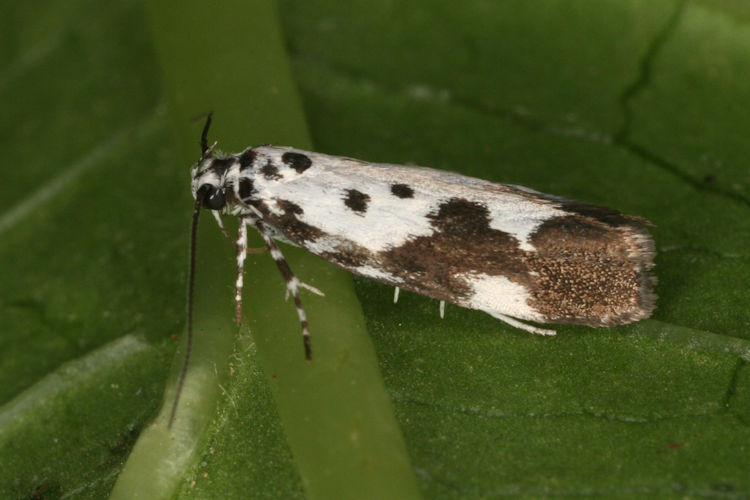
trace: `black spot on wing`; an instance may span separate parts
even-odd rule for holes
[[[279,173],[278,167],[269,160],[261,169],[261,172],[267,180],[277,180],[283,178]]]
[[[240,170],[245,170],[251,167],[257,156],[254,150],[251,148],[246,150],[239,156],[240,166]]]
[[[355,189],[350,189],[345,191],[344,204],[352,210],[360,214],[364,214],[367,210],[367,207],[370,200],[370,196]]]
[[[240,179],[239,186],[239,195],[242,202],[247,203],[252,197],[255,191],[253,183],[251,179],[244,177]]]
[[[412,188],[405,184],[399,183],[391,185],[391,193],[396,196],[403,199],[409,198],[413,198],[414,192]]]
[[[431,223],[439,232],[450,234],[464,236],[470,236],[474,238],[480,237],[490,230],[489,224],[490,220],[488,208],[484,204],[460,198],[452,198],[439,206],[437,211],[434,211],[426,216],[433,222]]]
[[[294,152],[287,152],[282,155],[282,161],[291,168],[295,170],[299,173],[301,173],[308,169],[312,164],[310,158],[303,154]]]

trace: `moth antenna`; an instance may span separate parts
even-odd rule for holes
[[[187,332],[185,356],[169,418],[168,425],[168,429],[171,429],[174,420],[186,377],[192,350],[193,334],[193,312],[196,251],[197,233],[199,217],[203,200],[203,195],[197,194],[195,202],[192,221],[190,243],[188,286],[187,309]],[[210,122],[210,114],[204,132],[204,140],[207,127]]]
[[[213,113],[212,111],[207,114],[206,120],[201,136],[201,154],[203,159],[206,159],[210,154],[214,146],[209,149],[208,145],[208,141],[207,137],[210,126],[212,122],[212,117]]]

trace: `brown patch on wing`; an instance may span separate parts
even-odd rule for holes
[[[531,235],[530,240],[537,251],[527,253],[525,260],[533,274],[529,275],[530,305],[546,317],[550,322],[586,324],[596,326],[620,324],[647,317],[654,308],[655,297],[652,291],[655,280],[649,273],[654,253],[650,236],[629,217],[614,211],[593,217],[579,214],[553,218],[545,222]]]
[[[652,290],[656,280],[648,271],[653,265],[653,241],[637,219],[603,207],[599,212],[587,204],[581,212],[544,221],[529,239],[536,251],[521,250],[516,239],[510,234],[491,228],[489,212],[483,204],[462,199],[451,199],[429,215],[435,231],[432,235],[418,237],[377,256],[384,270],[404,280],[403,288],[435,298],[471,307],[473,289],[467,279],[474,275],[502,276],[524,287],[530,295],[529,305],[550,322],[584,324],[595,326],[621,324],[648,317],[653,309],[656,298]]]
[[[321,257],[342,267],[356,272],[356,268],[364,266],[380,267],[376,255],[369,250],[349,240],[343,240],[339,243],[332,244],[338,249],[334,252],[324,252],[320,254]]]
[[[265,211],[263,219],[267,224],[280,231],[291,241],[301,245],[307,242],[313,241],[325,235],[325,232],[300,220],[299,216],[304,213],[303,209],[298,205],[289,201],[277,198],[275,203],[283,213],[280,217],[269,211]]]
[[[483,204],[459,198],[454,198],[444,203],[428,216],[435,231],[432,235],[418,237],[381,254],[384,270],[404,280],[403,288],[438,299],[454,302],[470,299],[473,290],[465,278],[472,273],[484,273],[494,275],[515,276],[519,280],[525,273],[517,240],[507,233],[489,227],[489,211]]]

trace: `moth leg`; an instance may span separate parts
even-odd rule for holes
[[[400,289],[397,285],[394,290],[394,296],[393,301],[395,305],[398,301],[400,290]]]
[[[263,238],[286,284],[287,291],[292,294],[294,300],[302,330],[303,342],[305,353],[305,358],[311,361],[311,350],[310,333],[308,327],[308,320],[299,295],[299,288],[303,287],[314,290],[322,294],[319,290],[301,283],[298,278],[294,275],[280,250],[261,221],[257,220],[253,222]]]
[[[440,318],[443,319],[444,319],[445,311],[445,301],[441,300],[439,306],[439,310]]]
[[[244,264],[247,254],[247,220],[240,217],[239,222],[237,238],[235,243],[237,251],[237,274],[235,288],[235,322],[238,326],[241,324],[242,312],[242,293],[244,277]]]
[[[306,289],[317,295],[321,296],[325,296],[324,292],[306,283],[300,281],[298,284],[299,287]],[[287,288],[285,294],[285,301],[288,300],[290,290],[291,289]]]
[[[225,226],[223,218],[219,210],[212,210],[211,212],[215,219],[222,232],[227,239],[231,244],[236,244],[236,242],[229,233]],[[257,254],[265,252],[268,249],[265,247],[258,248],[246,248],[246,252],[249,254]]]
[[[556,335],[556,331],[547,329],[545,329],[526,324],[509,316],[490,310],[483,310],[487,313],[495,318],[500,320],[514,327],[533,333],[546,336],[552,336]]]
[[[325,293],[318,289],[306,283],[300,281],[299,286],[306,289],[319,296],[325,297]]]
[[[210,210],[225,237],[233,244],[236,242],[232,238],[225,226],[222,216],[218,210]]]

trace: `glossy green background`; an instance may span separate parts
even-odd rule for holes
[[[0,179],[0,447],[0,491],[4,497],[65,496],[100,498],[112,490],[134,445],[157,414],[183,328],[190,198],[187,167],[197,153],[199,125],[188,120],[210,108],[217,112],[213,136],[231,152],[253,143],[302,141],[307,128],[315,150],[377,161],[424,164],[610,206],[651,219],[658,250],[659,306],[652,320],[612,330],[562,326],[556,339],[536,338],[482,314],[449,306],[441,321],[434,301],[405,293],[394,306],[390,288],[355,279],[361,306],[347,298],[350,280],[298,252],[284,249],[300,277],[326,289],[326,299],[306,295],[316,350],[334,352],[336,324],[363,312],[368,333],[352,333],[365,351],[371,339],[380,373],[363,368],[367,382],[387,390],[376,405],[378,414],[393,415],[406,446],[398,459],[405,478],[416,476],[422,495],[432,498],[519,496],[746,496],[750,491],[749,295],[750,183],[745,102],[750,102],[750,12],[743,2],[692,1],[388,2],[280,1],[275,12],[265,3],[172,8],[126,2],[75,1],[4,5],[0,29],[0,138],[4,153]],[[326,460],[310,461],[328,440],[324,428],[307,429],[293,420],[295,372],[305,373],[292,305],[282,302],[282,285],[268,256],[255,256],[248,265],[247,328],[236,335],[231,328],[232,251],[208,219],[201,227],[202,320],[229,333],[218,342],[230,357],[206,383],[208,403],[199,415],[204,423],[188,435],[196,444],[170,486],[152,493],[169,496],[321,496],[357,485],[350,474],[323,475]],[[331,400],[305,390],[297,407]],[[244,39],[231,50],[213,48],[233,35]],[[380,452],[400,451],[398,436]],[[177,37],[190,20],[200,27]],[[207,74],[200,69],[210,62],[222,68]],[[292,67],[270,87],[262,83]],[[335,386],[320,382],[318,390],[336,392]]]

